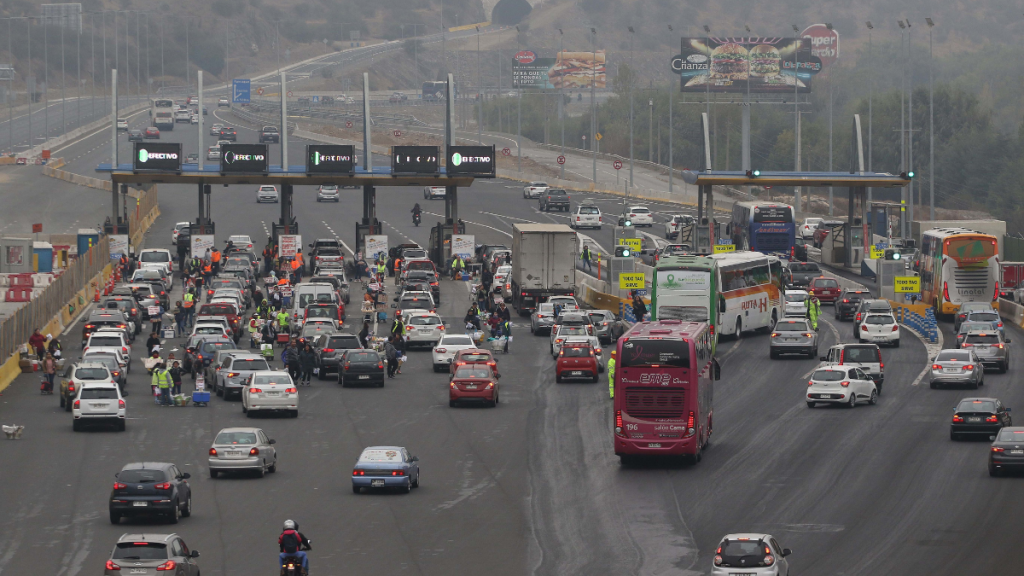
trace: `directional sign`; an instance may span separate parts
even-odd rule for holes
[[[870,246],[870,259],[874,259],[879,260],[884,259],[885,250],[882,248],[877,248],[874,246]]]
[[[602,134],[600,133],[596,133],[595,135],[595,139],[599,141],[603,138]]]
[[[478,177],[494,177],[496,167],[494,146],[449,146],[446,164],[446,173],[450,175],[470,175]]]
[[[620,160],[614,160],[613,165],[614,169],[618,170],[622,168],[623,164]]]
[[[715,244],[712,251],[716,254],[722,253],[735,252],[736,247],[732,244]]]
[[[307,145],[306,164],[306,172],[310,174],[353,174],[355,166],[355,154],[353,145]]]
[[[626,290],[636,290],[645,288],[645,274],[641,272],[639,273],[631,273],[623,272],[619,274],[619,288]]]
[[[314,103],[318,103],[320,98],[316,95],[312,96],[312,101]]]
[[[621,244],[629,247],[631,251],[634,255],[638,255],[642,247],[642,240],[639,238],[620,238],[620,242]]]
[[[506,147],[507,148],[503,148],[502,153],[504,156],[508,156],[511,154],[511,150],[510,149]]]
[[[290,98],[291,97],[293,96],[293,92],[289,90],[288,92],[287,90],[286,96]]]
[[[250,79],[234,79],[232,83],[232,103],[250,103],[251,92],[250,94],[251,83]]]
[[[182,145],[178,143],[168,143],[134,142],[133,171],[163,171],[180,172],[182,160]]]
[[[439,146],[392,146],[392,161],[391,166],[393,175],[403,174],[420,175],[435,175],[439,173]]]
[[[395,130],[394,129],[393,134],[395,137],[401,137],[402,135],[402,131],[400,130]]]
[[[264,87],[258,87],[257,90],[257,95],[262,96],[264,93]]]
[[[894,279],[894,293],[918,293],[921,291],[920,282],[920,277],[914,276],[896,276]]]
[[[220,166],[220,173],[268,173],[268,148],[266,144],[241,144],[231,143],[220,146],[222,152]]]
[[[353,122],[351,121],[346,121],[346,127],[348,128],[352,128],[353,124]]]
[[[559,155],[557,158],[557,163],[561,165],[565,163],[565,158],[563,155]]]

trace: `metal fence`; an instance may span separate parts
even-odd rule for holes
[[[63,310],[88,283],[97,274],[110,262],[109,242],[107,237],[101,237],[98,244],[93,246],[86,254],[78,256],[63,273],[59,276],[34,299],[19,309],[0,324],[0,359],[7,359],[22,345],[26,343],[34,330],[42,327]],[[72,302],[76,309],[87,304],[83,302]]]

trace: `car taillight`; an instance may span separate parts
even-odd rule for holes
[[[803,336],[806,337],[811,337],[814,335],[811,333],[804,333]]]
[[[961,347],[973,347],[973,345],[974,344],[965,342],[961,344]]]
[[[322,350],[322,352],[327,353],[334,352],[335,350],[336,349],[326,348]]]
[[[1000,328],[1004,327],[1003,326],[1003,323],[999,322],[998,324],[997,322],[997,327]]]
[[[295,387],[291,388],[287,388],[285,391],[285,393],[290,394],[296,394],[297,392],[297,388],[293,388]]]
[[[843,387],[848,387],[850,383],[849,381],[844,381],[839,384]]]
[[[1004,452],[1004,448],[996,447],[991,447],[991,452],[997,453],[1001,453]]]
[[[579,216],[577,216],[576,221],[579,222],[581,220]]]
[[[75,391],[75,387],[74,384],[69,384],[68,386],[68,390],[69,392],[73,392]],[[114,374],[117,375],[117,373]]]
[[[858,322],[860,321],[862,316],[861,315],[860,313],[857,313],[856,317],[856,321]]]
[[[391,474],[393,476],[404,476],[405,474],[404,470],[393,470]]]
[[[941,369],[941,366],[937,364],[933,364],[932,367],[933,370],[937,370]]]
[[[434,350],[438,353],[445,353],[447,352],[446,348],[438,348]]]
[[[993,423],[998,422],[998,420],[997,416],[993,415],[986,418],[985,422]]]
[[[623,422],[621,412],[621,410],[616,410],[615,415],[615,431],[618,435],[622,433],[623,426]]]
[[[119,399],[119,409],[124,409],[125,407],[125,403],[123,399]]]
[[[249,391],[251,392],[249,393],[263,393],[262,389],[257,388],[253,388],[251,387]]]
[[[80,400],[75,400],[73,407],[75,409],[79,409],[80,407]]]
[[[176,562],[172,560],[168,560],[168,561],[156,567],[156,571],[172,571],[176,570],[177,566]]]
[[[892,332],[897,332],[898,330],[898,324],[893,326]]]
[[[217,456],[218,454],[216,449],[214,448],[210,448],[209,453],[210,456]]]
[[[384,367],[384,365],[381,361],[378,365],[378,369],[383,369]]]
[[[249,454],[251,456],[256,456],[260,453],[258,448],[254,447],[250,449]]]
[[[866,324],[862,324],[861,326],[861,330],[863,331],[867,331],[868,329]]]
[[[963,417],[958,415],[954,415],[952,421],[955,422],[962,422],[964,421]]]
[[[127,488],[127,485],[123,483],[114,483],[113,488],[115,490],[122,490]]]
[[[995,290],[993,296],[993,301],[994,301],[998,298],[999,290],[999,283],[1000,282],[996,281],[995,286]]]
[[[154,488],[160,490],[167,490],[171,489],[171,484],[166,482],[162,483],[154,484]]]
[[[844,303],[849,303],[849,300],[848,299],[844,299],[843,302]]]
[[[126,354],[127,354],[128,350],[127,347],[122,346],[122,352]]]
[[[112,560],[108,560],[105,565],[105,569],[111,571],[120,571],[121,569],[119,565],[117,564]]]
[[[354,469],[352,475],[355,476],[365,476],[365,471],[360,469]]]

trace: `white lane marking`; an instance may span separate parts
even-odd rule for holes
[[[937,330],[938,336],[938,342],[933,344],[924,339],[924,337],[915,331],[904,326],[907,332],[915,335],[922,343],[925,347],[927,356],[926,361],[926,365],[912,383],[911,386],[916,387],[921,383],[930,370],[932,358],[941,350],[943,346],[944,338],[941,330]]]
[[[265,234],[269,237],[271,236],[269,229],[267,227],[266,222],[261,220],[261,224],[264,230]]]
[[[485,224],[467,220],[463,219],[461,220],[467,224],[470,224],[487,228],[505,235],[509,237],[513,236],[509,233],[494,227]],[[444,215],[436,213],[424,211],[425,214],[427,214],[439,217],[444,217]]]
[[[340,237],[333,229],[332,227],[322,220],[322,222],[324,225],[339,243],[354,257],[355,253]]]

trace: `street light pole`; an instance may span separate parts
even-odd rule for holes
[[[633,66],[633,43],[635,34],[633,26],[629,26],[628,30],[630,34],[630,50],[629,62],[630,74],[633,75],[630,82],[629,91],[629,100],[630,108],[629,117],[630,139],[630,154],[629,185],[631,189],[633,187],[634,163],[634,111],[633,88],[636,78]]]
[[[912,61],[912,34],[911,25],[908,18],[906,19],[907,29],[907,54],[908,66],[912,73],[907,78],[909,86],[907,91],[908,97],[908,107],[907,111],[908,127],[908,155],[907,170],[909,175],[913,170],[913,135],[914,131],[913,126],[913,79],[912,72],[913,68]],[[908,238],[912,236],[912,223],[914,220],[915,203],[914,182],[911,177],[908,187],[909,200],[908,205],[909,214],[908,221]]]
[[[654,150],[653,141],[653,115],[654,99],[650,97],[649,102],[649,146],[648,161],[653,163],[653,154]]]
[[[482,89],[481,63],[480,56],[480,33],[479,26],[476,26],[477,38],[477,89],[478,111],[478,144],[482,145],[483,106],[484,104],[484,99]],[[404,35],[404,28],[403,30],[403,37]]]
[[[49,137],[48,126],[48,91],[49,87],[48,80],[48,71],[49,67],[48,56],[48,43],[47,39],[48,35],[48,21],[45,17],[43,20],[44,40],[44,89],[43,93],[44,97],[44,119],[43,142],[45,143]]]
[[[799,172],[801,168],[800,148],[801,142],[799,100],[799,52],[802,47],[803,40],[799,35],[799,29],[795,24],[791,24],[795,37],[798,42],[796,50],[794,50],[794,109],[795,123],[794,127],[795,153],[795,171]],[[801,188],[798,186],[794,186],[794,217],[801,211]]]
[[[674,82],[670,81],[669,86],[669,137],[668,164],[669,186],[669,194],[672,195],[673,191],[673,133],[673,102]],[[672,35],[673,29],[672,25],[667,25],[671,37]]]
[[[934,102],[934,96],[933,71],[934,65],[932,49],[932,29],[935,24],[931,18],[925,18],[929,29],[929,140],[929,219],[935,221],[934,190],[935,173],[934,160],[934,116],[933,112]]]
[[[62,136],[66,133],[66,79],[65,54],[64,31],[65,27],[63,22],[61,22],[60,27],[61,56],[62,68],[62,85],[61,92],[62,96],[61,100]]]
[[[869,92],[868,135],[868,171],[873,172],[872,162],[873,132],[873,95],[874,77],[872,74],[869,80]],[[872,34],[873,24],[867,20],[866,25],[869,30],[868,57],[869,68],[873,68]],[[867,199],[865,207],[865,212],[869,211],[872,200],[873,188],[867,187]],[[864,223],[868,222],[865,217]],[[869,244],[871,239],[868,238]]]
[[[517,101],[518,110],[517,111],[517,137],[516,141],[517,147],[517,171],[521,173],[521,100],[522,90],[521,86],[516,85]],[[517,34],[517,55],[520,50],[520,30],[518,26],[515,27]]]
[[[828,107],[829,113],[829,171],[833,171],[833,103],[834,99],[833,94],[833,80],[835,68],[831,67],[829,71],[829,103]],[[834,216],[833,187],[829,186],[829,217]],[[834,30],[831,23],[826,23],[826,27],[830,31]],[[838,65],[838,56],[836,61],[832,63]]]
[[[559,96],[558,107],[561,131],[561,149],[560,154],[564,161],[560,165],[560,179],[564,180],[565,131],[564,114],[564,96],[562,92],[562,86],[560,82],[559,89]],[[559,57],[563,51],[563,46],[564,34],[563,29],[559,28]]]
[[[593,171],[592,178],[594,183],[597,184],[597,171],[596,166],[597,162],[596,153],[596,133],[597,129],[596,110],[596,28],[591,27],[591,32],[592,48],[594,64],[592,68],[591,97],[591,135],[592,167]]]

